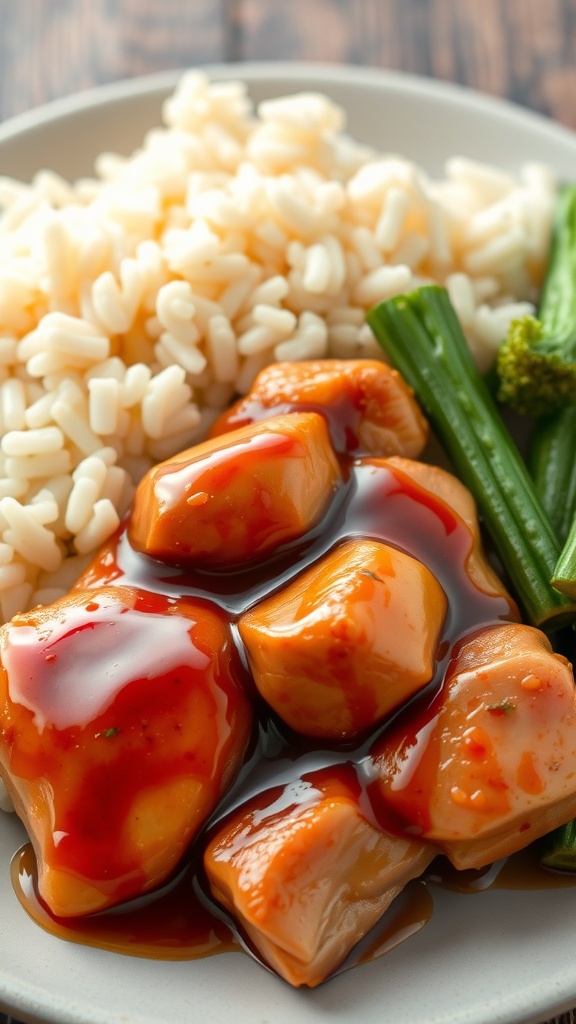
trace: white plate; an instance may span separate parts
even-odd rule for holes
[[[189,963],[172,963],[134,959],[56,940],[33,924],[17,903],[9,878],[9,861],[25,836],[19,823],[11,817],[0,826],[0,1007],[24,1019],[59,1024],[180,1024],[209,1021],[213,1024],[311,1024],[360,1021],[364,1024],[530,1024],[576,1004],[576,958],[574,954],[576,888],[536,891],[498,891],[466,896],[434,890],[435,908],[431,921],[422,931],[384,958],[340,976],[315,991],[295,991],[241,954],[222,955]],[[250,64],[210,69],[216,77],[241,77],[248,81],[255,100],[305,88],[325,91],[348,109],[350,131],[361,140],[419,161],[432,172],[440,171],[445,157],[458,153],[515,168],[523,160],[545,160],[565,178],[573,177],[576,167],[576,137],[540,117],[452,86],[389,73],[340,67]],[[28,178],[41,166],[50,166],[70,177],[90,173],[94,155],[104,149],[128,152],[138,143],[144,130],[158,122],[161,101],[171,89],[177,76],[170,74],[105,87],[24,115],[0,127],[0,173]]]

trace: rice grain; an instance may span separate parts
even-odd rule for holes
[[[514,173],[456,156],[447,159],[444,176],[434,179],[401,155],[377,153],[346,135],[344,111],[318,93],[278,97],[254,108],[243,83],[211,83],[202,72],[185,73],[164,106],[163,123],[148,132],[133,155],[101,154],[92,177],[69,183],[49,170],[40,170],[30,185],[0,177],[0,615],[6,617],[65,591],[127,510],[137,482],[154,462],[196,442],[235,395],[246,393],[258,372],[273,360],[383,356],[364,320],[369,305],[429,280],[446,284],[479,367],[490,366],[511,317],[534,310],[547,259],[556,183],[549,168],[534,162]]]

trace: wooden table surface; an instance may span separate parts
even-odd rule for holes
[[[67,94],[123,78],[210,62],[285,59],[363,65],[403,71],[458,83],[512,100],[576,130],[576,0],[288,0],[57,0],[0,0],[0,121]],[[555,1019],[555,1024],[575,1024],[576,1011]],[[13,1020],[0,1013],[0,1024]]]
[[[497,96],[507,97],[576,129],[576,0],[288,0],[60,0],[0,0],[0,120],[54,98],[98,84],[171,68],[216,61],[292,59],[370,65],[459,82]]]

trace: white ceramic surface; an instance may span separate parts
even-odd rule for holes
[[[576,958],[574,954],[576,887],[535,891],[495,891],[471,896],[435,890],[433,918],[422,931],[384,958],[340,976],[315,991],[295,991],[241,954],[222,955],[188,964],[139,960],[59,941],[36,927],[19,907],[9,879],[9,860],[24,838],[22,827],[12,816],[0,821],[0,1007],[28,1021],[55,1024],[205,1024],[328,1024],[415,1024],[530,1024],[576,1004]],[[417,159],[432,172],[440,171],[445,157],[458,153],[512,167],[525,160],[545,160],[563,177],[573,177],[576,169],[576,137],[538,116],[448,85],[377,71],[337,67],[253,64],[210,68],[215,77],[244,77],[255,99],[303,89],[322,89],[348,109],[350,131],[364,142]],[[24,115],[0,127],[0,173],[27,178],[43,165],[73,177],[90,173],[93,157],[102,149],[130,152],[146,128],[158,122],[161,101],[169,92],[177,76],[170,74],[102,88]]]

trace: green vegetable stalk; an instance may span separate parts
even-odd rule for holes
[[[528,470],[505,426],[487,387],[476,367],[445,288],[427,285],[407,295],[393,298],[372,309],[367,318],[375,335],[390,359],[414,390],[457,473],[473,494],[503,565],[522,603],[528,620],[539,627],[553,629],[576,618],[576,601],[552,588],[550,581],[560,553],[560,544],[547,516],[540,505]]]
[[[553,586],[560,592],[571,597],[576,599],[576,517],[574,517],[570,531],[565,545],[562,550],[554,570],[551,581]]]
[[[575,596],[576,586],[576,402],[570,401],[554,412],[538,417],[534,424],[528,454],[528,465],[540,500],[550,519],[560,543],[564,545],[552,578],[554,586]],[[569,186],[560,195],[555,218],[555,237],[547,277],[551,279],[550,287],[545,283],[538,316],[542,323],[559,323],[565,315],[566,321],[558,330],[558,335],[564,337],[568,347],[576,331],[576,306],[574,302],[576,251],[576,232],[574,228],[574,186]],[[576,870],[576,819],[553,831],[542,843],[541,861],[544,866],[557,870]],[[558,284],[565,278],[565,291],[558,293]],[[539,368],[536,364],[531,370],[537,374]],[[529,381],[524,387],[529,391]]]
[[[564,544],[568,538],[576,510],[576,402],[558,411],[540,418],[535,422],[530,440],[528,455],[528,466],[540,501],[551,522],[560,543]]]
[[[559,409],[576,400],[576,185],[570,184],[561,190],[556,204],[550,260],[539,307],[538,319],[528,316],[513,322],[498,354],[499,400],[524,414],[537,416]]]
[[[554,527],[561,545],[567,544],[552,575],[553,586],[572,596],[576,595],[576,389],[571,381],[576,382],[576,184],[569,184],[560,191],[556,204],[551,252],[538,313],[538,320],[529,317],[514,323],[500,350],[497,362],[500,399],[522,411],[537,416],[533,430],[528,460],[538,496]],[[545,415],[542,410],[556,410]]]
[[[572,820],[565,825],[554,830],[543,840],[540,861],[546,867],[558,871],[576,871],[576,820]]]

